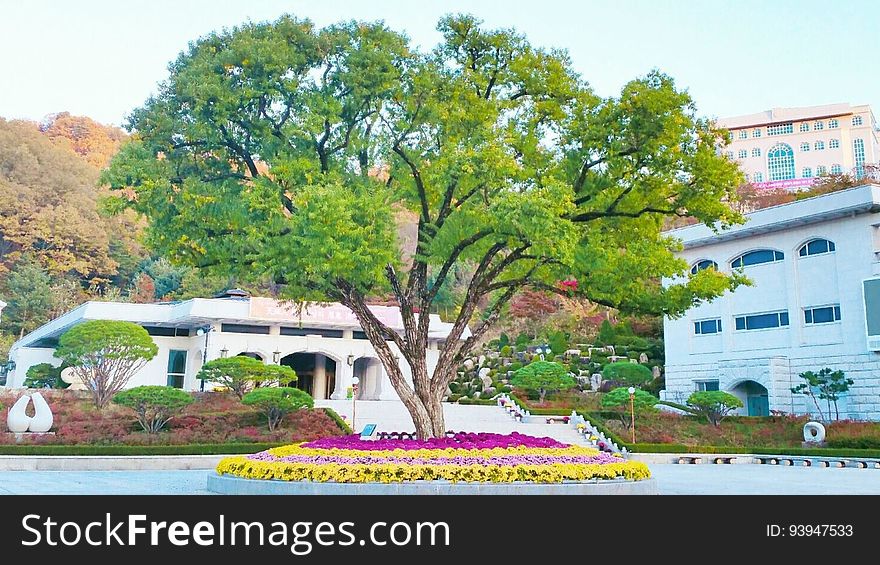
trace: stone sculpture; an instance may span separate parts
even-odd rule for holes
[[[818,422],[811,422],[805,423],[803,431],[804,442],[811,444],[820,444],[824,442],[826,434],[826,431],[824,425]]]
[[[7,428],[9,432],[18,433],[23,433],[27,432],[36,433],[46,433],[51,429],[53,422],[53,415],[49,406],[41,394],[38,392],[31,395],[24,395],[18,399],[10,409],[7,418]],[[26,412],[27,406],[33,399],[34,407],[34,417],[28,416]]]

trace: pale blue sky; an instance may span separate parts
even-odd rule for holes
[[[392,28],[406,32],[418,45],[433,46],[439,38],[434,26],[441,15],[451,12],[474,13],[493,27],[513,27],[526,34],[534,45],[568,48],[575,66],[602,96],[613,95],[626,81],[657,67],[675,77],[679,85],[689,88],[702,114],[717,117],[756,112],[776,106],[798,106],[839,102],[868,103],[880,109],[880,77],[877,60],[880,37],[880,3],[875,0],[739,0],[735,1],[657,0],[448,0],[444,1],[410,0],[114,0],[0,0],[0,117],[38,119],[49,113],[64,110],[121,125],[127,112],[142,103],[167,74],[166,66],[190,41],[210,31],[242,22],[274,19],[286,12],[312,20],[321,26],[344,19],[384,20]]]

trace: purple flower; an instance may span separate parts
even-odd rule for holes
[[[507,435],[488,433],[457,432],[449,437],[435,438],[423,441],[415,440],[382,439],[373,441],[363,441],[356,434],[345,436],[330,437],[303,444],[303,447],[321,449],[346,449],[368,451],[401,449],[405,450],[424,449],[485,449],[518,447],[522,446],[530,448],[563,448],[568,446],[549,437],[538,438],[514,432]]]

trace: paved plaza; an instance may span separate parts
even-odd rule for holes
[[[681,465],[662,464],[650,466],[658,483],[659,493],[665,495],[716,494],[791,494],[880,494],[880,470],[840,468],[807,468],[754,465]],[[139,495],[143,494],[190,495],[210,494],[206,489],[208,470],[188,471],[38,471],[34,472],[18,471],[0,472],[0,494],[66,494],[70,495],[91,494]]]

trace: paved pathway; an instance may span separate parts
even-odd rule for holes
[[[837,468],[807,468],[752,465],[651,465],[661,495],[712,494],[880,494],[880,470]],[[14,472],[0,472],[0,494],[209,494],[205,488],[208,471],[61,471]]]

